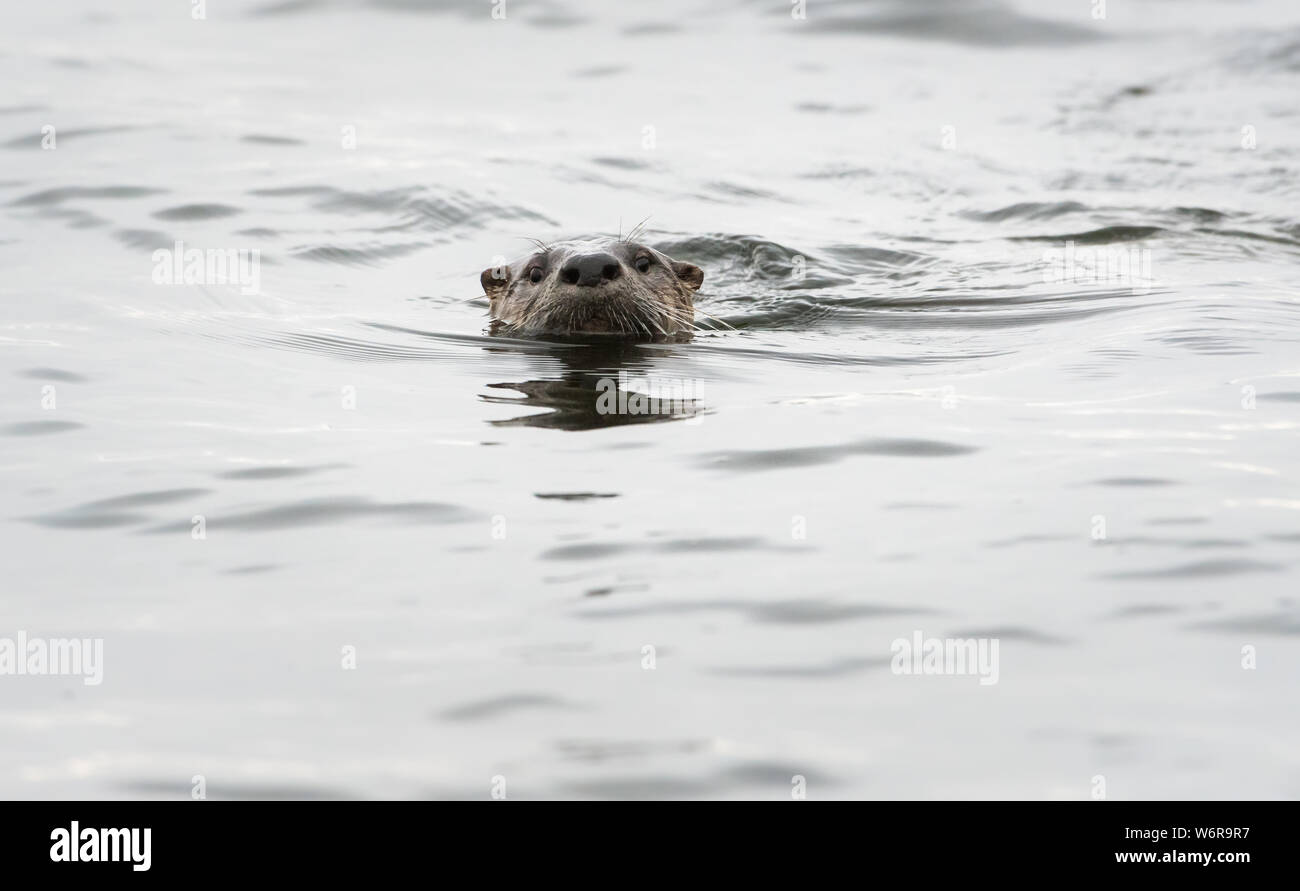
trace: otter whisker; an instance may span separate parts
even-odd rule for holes
[[[639,238],[644,232],[644,227],[651,218],[649,215],[635,226],[628,234],[626,238],[620,237],[620,241],[627,242],[631,242]],[[621,229],[621,220],[620,222],[620,231]]]
[[[703,316],[704,318],[717,323],[730,330],[737,330],[734,326],[724,320],[710,314],[706,313],[696,308],[694,311],[696,315]]]
[[[661,334],[663,333],[653,316],[634,316],[633,320],[637,328],[648,337],[653,336],[649,326],[653,326],[657,329],[659,329]]]
[[[640,317],[659,328],[656,320],[660,313],[660,307],[652,306],[643,294],[635,294],[634,299],[635,307]],[[660,334],[665,334],[665,332],[660,328]],[[649,330],[645,329],[648,335]]]
[[[521,236],[514,236],[521,240],[527,241],[531,243],[535,246],[543,253],[549,252],[551,246],[540,239],[530,236]]]
[[[630,315],[625,308],[620,308],[620,313],[625,321],[621,328],[625,332],[634,334],[640,331],[644,331],[648,336],[649,332],[645,327],[640,318],[634,315]]]

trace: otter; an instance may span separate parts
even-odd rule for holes
[[[652,248],[630,240],[605,238],[540,244],[537,251],[508,264],[483,270],[480,279],[494,320],[516,333],[553,335],[608,335],[641,339],[669,339],[688,334],[694,329],[694,292],[700,288],[705,273],[698,266],[673,259]]]

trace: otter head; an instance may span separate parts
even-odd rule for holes
[[[597,334],[647,338],[670,337],[693,329],[693,295],[703,282],[703,271],[693,264],[677,261],[645,245],[630,241],[602,239],[586,241],[568,241],[540,247],[538,251],[504,266],[485,269],[479,278],[489,300],[492,317],[523,333],[563,335]]]

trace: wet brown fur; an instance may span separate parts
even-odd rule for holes
[[[703,281],[703,270],[689,263],[677,261],[629,237],[625,239],[606,238],[566,241],[548,245],[536,241],[537,251],[503,266],[485,269],[480,278],[494,320],[519,333],[563,335],[613,335],[643,339],[671,338],[694,331],[694,294]],[[561,271],[568,269],[572,278],[574,262],[600,257],[607,272],[617,263],[616,278],[580,283],[565,281]],[[539,270],[539,282],[530,281],[534,269]]]

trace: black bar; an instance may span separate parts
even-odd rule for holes
[[[371,802],[11,802],[0,806],[0,858],[6,878],[163,878],[176,880],[277,877],[337,881],[413,874],[453,880],[468,868],[490,881],[515,874],[538,881],[569,876],[614,881],[637,874],[668,881],[700,871],[738,877],[807,879],[842,867],[865,879],[904,869],[925,878],[980,872],[992,877],[1063,878],[1101,873],[1178,881],[1201,875],[1229,882],[1255,869],[1287,870],[1298,809],[1293,802],[791,802],[787,803]],[[88,830],[149,828],[148,869],[143,871],[143,833],[111,863],[52,858],[69,852],[57,833],[72,831],[74,821],[85,846]],[[106,852],[126,837],[93,832],[95,846],[107,840]]]

